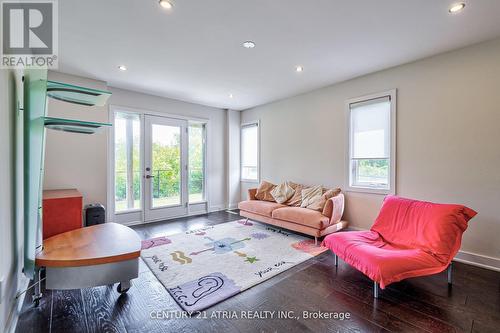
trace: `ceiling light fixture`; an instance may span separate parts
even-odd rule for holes
[[[255,43],[252,41],[246,41],[243,43],[243,47],[248,48],[248,49],[253,48],[255,47]]]
[[[229,98],[233,99],[232,98],[234,97],[232,93],[230,93],[229,96]]]
[[[123,65],[121,65],[117,67],[120,69],[118,70],[125,71],[127,70],[127,67]]]
[[[461,11],[465,8],[465,3],[461,2],[462,3],[457,3],[452,5],[449,9],[449,13],[453,13],[451,14],[457,13]]]
[[[297,65],[295,69],[296,71],[297,72],[303,72],[304,68],[302,66],[298,65],[298,67]]]
[[[162,8],[167,9],[172,9],[173,6],[171,2],[167,0],[160,0],[159,3]]]

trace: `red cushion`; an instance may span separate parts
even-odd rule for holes
[[[430,254],[420,249],[405,248],[393,246],[384,242],[378,233],[371,231],[358,231],[354,232],[341,232],[328,235],[323,242],[322,246],[328,247],[330,249],[347,263],[356,268],[374,281],[379,282],[382,289],[387,285],[407,278],[438,273],[446,269],[447,265],[443,265],[434,257]]]
[[[468,221],[478,213],[462,205],[450,204],[439,204],[402,198],[395,196],[387,196],[380,212],[371,230],[378,232],[385,241],[394,245],[399,245],[404,247],[419,248],[433,254],[443,263],[449,263],[460,249],[462,233],[466,230]]]
[[[385,200],[380,213],[370,231],[352,232],[344,232],[327,235],[322,245],[329,248],[337,255],[375,281],[383,288],[388,284],[408,278],[438,273],[446,268],[460,248],[462,234],[467,227],[467,222],[478,213],[464,206],[449,204],[438,204],[401,198],[394,196],[388,196]]]

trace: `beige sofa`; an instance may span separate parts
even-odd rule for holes
[[[341,230],[347,226],[347,222],[342,220],[344,208],[344,195],[341,193],[334,197],[328,199],[324,211],[325,215],[317,211],[305,208],[288,206],[274,202],[257,200],[255,196],[257,189],[248,189],[248,200],[239,203],[240,215],[254,220],[313,236],[316,244],[319,237]]]

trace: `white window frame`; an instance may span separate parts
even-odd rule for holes
[[[396,131],[397,89],[385,91],[349,99],[345,102],[346,123],[347,129],[347,141],[346,158],[345,187],[347,191],[369,193],[386,195],[388,194],[396,194]],[[390,152],[389,175],[389,189],[384,189],[367,186],[351,186],[351,180],[352,173],[351,166],[352,147],[353,139],[352,135],[351,110],[350,106],[353,104],[381,98],[389,97],[391,103],[390,116],[391,135],[390,136]]]
[[[143,115],[136,112],[131,111],[118,108],[113,108],[109,110],[111,114],[109,122],[112,124],[109,137],[110,143],[109,155],[108,163],[112,163],[113,172],[110,172],[111,167],[108,167],[108,179],[112,182],[112,186],[108,192],[109,193],[111,189],[112,199],[112,206],[108,204],[108,210],[112,208],[111,213],[115,215],[124,215],[132,213],[141,213],[144,207],[144,190],[141,182],[140,188],[141,198],[141,203],[140,207],[119,211],[115,211],[115,192],[116,188],[115,179],[115,148],[114,144],[115,128],[115,124],[116,114],[119,113],[135,115],[139,116],[140,126],[140,140],[139,144],[141,148],[140,151],[140,171],[141,175],[144,168],[144,153],[142,148],[144,144],[144,119]]]
[[[203,127],[203,151],[204,149],[203,160],[203,200],[199,201],[189,202],[189,187],[188,188],[188,201],[189,205],[194,205],[203,203],[207,203],[207,147],[207,125],[207,121],[202,121],[188,120],[188,131],[191,124],[201,124]],[[188,133],[188,151],[189,149],[189,131]],[[189,154],[188,157],[188,172],[190,167],[189,164]],[[188,183],[189,181],[189,173],[188,175]]]
[[[260,120],[255,120],[257,121],[253,121],[242,123],[240,125],[240,180],[241,182],[252,183],[260,183],[260,160],[261,162],[260,155],[261,150],[260,143],[261,142],[260,135]],[[247,179],[243,178],[242,167],[243,169],[242,161],[243,161],[242,157],[243,135],[242,137],[243,128],[246,127],[252,126],[254,125],[258,126],[257,127],[257,178],[256,180],[252,179]]]

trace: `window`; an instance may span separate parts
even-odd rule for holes
[[[205,199],[205,160],[206,150],[205,140],[206,133],[205,129],[206,125],[203,123],[189,123],[189,162],[188,179],[189,201],[190,203],[203,202]]]
[[[115,178],[115,212],[120,212],[132,210],[141,209],[141,162],[140,157],[141,123],[140,116],[137,114],[120,112],[116,112],[114,125],[115,143]]]
[[[395,192],[395,116],[396,94],[394,90],[390,92],[368,96],[351,100],[347,102],[349,125],[348,188],[352,190],[387,194]]]
[[[244,181],[258,181],[259,175],[258,169],[259,157],[259,125],[257,121],[253,123],[247,124],[242,125],[241,130],[241,179]]]

